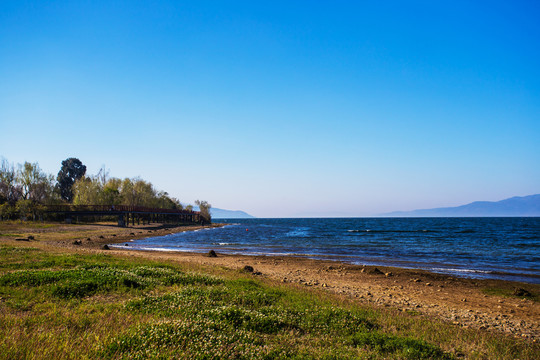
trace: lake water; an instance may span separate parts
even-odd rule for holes
[[[220,219],[213,222],[229,224],[222,228],[207,229],[139,240],[128,242],[130,249],[141,250],[208,252],[211,248],[218,253],[256,255],[296,256],[348,262],[353,264],[387,266],[422,269],[459,276],[479,278],[492,278],[536,283],[540,283],[540,218],[346,218],[296,219]],[[115,244],[121,246],[125,248],[125,244]]]

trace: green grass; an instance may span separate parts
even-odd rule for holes
[[[202,275],[187,274],[165,268],[141,266],[125,269],[110,266],[86,265],[80,265],[75,268],[63,270],[31,270],[11,272],[0,277],[0,286],[18,287],[22,286],[33,287],[42,287],[46,293],[63,298],[81,298],[99,293],[105,293],[113,291],[120,291],[124,292],[131,289],[144,289],[151,288],[157,285],[194,284],[206,284],[219,283],[221,280]]]
[[[444,353],[440,348],[421,340],[400,337],[389,335],[379,332],[362,332],[355,334],[352,338],[353,344],[357,346],[366,346],[379,352],[385,354],[398,354],[400,358],[409,359],[431,359],[435,358],[446,359],[452,359],[449,355]]]
[[[457,354],[464,353],[471,358],[533,358],[538,350],[537,346],[503,337],[493,337],[470,330],[464,330],[417,316],[401,315],[360,307],[319,292],[269,284],[240,273],[223,270],[219,276],[191,270],[169,263],[159,263],[146,260],[99,255],[55,254],[36,249],[19,247],[0,247],[0,359],[300,359],[452,359]]]
[[[0,222],[0,231],[4,231],[7,229],[20,228],[24,224],[24,228],[35,229],[42,229],[57,228],[59,223],[46,223],[34,221],[28,221],[22,222],[19,220],[5,220]]]
[[[533,291],[529,291],[530,295],[523,296],[523,295],[519,296],[514,293],[516,289],[506,288],[490,287],[482,290],[485,294],[493,296],[497,296],[515,298],[526,299],[538,302],[540,301],[540,294],[536,293]]]

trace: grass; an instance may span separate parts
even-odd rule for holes
[[[525,295],[516,292],[516,288],[489,287],[481,290],[487,295],[496,296],[514,298],[526,299],[538,302],[540,301],[540,295],[532,290],[524,289],[529,293]]]
[[[0,222],[0,231],[4,231],[8,229],[20,229],[23,223],[25,228],[40,229],[57,228],[59,224],[55,223],[48,222],[26,221],[23,222],[19,220],[5,220]]]
[[[390,311],[364,308],[321,292],[266,283],[239,272],[214,269],[215,275],[203,270],[194,271],[176,264],[106,255],[57,254],[35,248],[0,246],[0,359],[322,359],[451,359],[459,357],[501,359],[533,359],[538,353],[539,345],[499,335],[459,328],[416,315],[396,314]]]

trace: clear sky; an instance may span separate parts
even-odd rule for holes
[[[0,154],[12,163],[37,162],[45,172],[57,174],[62,160],[77,156],[93,175],[104,165],[116,177],[141,177],[188,204],[197,199],[208,200],[214,207],[243,210],[260,217],[319,216],[367,216],[389,211],[459,205],[477,200],[493,200],[540,193],[540,2],[535,1],[52,1],[0,1]]]

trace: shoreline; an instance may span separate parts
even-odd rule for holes
[[[190,252],[204,254],[211,250],[229,255],[288,257],[337,262],[352,265],[388,267],[422,271],[462,278],[480,280],[496,280],[509,281],[536,285],[540,285],[540,274],[530,269],[523,269],[496,267],[475,267],[457,263],[427,262],[399,259],[395,259],[390,256],[385,258],[354,255],[346,255],[340,252],[323,254],[317,253],[310,253],[309,248],[295,253],[268,248],[241,244],[235,244],[238,246],[220,246],[224,245],[235,245],[228,243],[220,243],[204,244],[199,247],[181,246],[181,242],[177,245],[164,245],[166,242],[157,246],[149,246],[142,242],[147,236],[137,237],[124,241],[134,250],[142,251],[177,252]],[[230,223],[218,223],[211,227],[225,227],[234,225]],[[135,241],[133,245],[128,242]],[[114,247],[120,248],[120,244]]]
[[[438,318],[458,326],[507,333],[517,337],[540,341],[540,304],[537,300],[540,294],[540,285],[503,280],[477,279],[458,277],[421,270],[395,267],[354,265],[332,260],[323,260],[286,256],[228,255],[217,252],[217,257],[209,257],[201,252],[135,251],[121,248],[101,249],[106,244],[121,243],[134,239],[141,239],[209,227],[195,226],[171,227],[157,224],[127,228],[120,228],[106,224],[65,226],[60,224],[52,229],[27,229],[36,240],[21,242],[0,237],[0,244],[14,244],[26,246],[37,245],[69,252],[95,252],[121,256],[146,258],[158,261],[170,261],[211,268],[218,267],[240,271],[246,266],[253,266],[255,276],[293,286],[308,287],[333,293],[368,306],[382,307],[398,311]],[[511,293],[517,289],[523,289],[536,297],[500,296]],[[210,227],[224,226],[215,224]]]
[[[261,252],[253,253],[247,253],[237,252],[226,249],[228,251],[222,251],[218,246],[211,249],[204,249],[200,248],[194,249],[181,248],[177,249],[152,247],[145,248],[126,245],[125,248],[115,243],[112,249],[149,252],[178,253],[190,253],[203,255],[212,250],[223,255],[232,256],[261,257],[282,257],[320,261],[324,261],[355,266],[366,266],[428,272],[429,273],[459,278],[474,280],[495,280],[534,285],[540,285],[540,277],[534,274],[472,269],[447,268],[441,267],[427,268],[415,267],[414,265],[406,266],[397,265],[398,261],[386,260],[386,264],[373,259],[351,260],[347,260],[347,258],[358,259],[354,256],[343,256],[300,254],[271,253],[267,254]],[[133,239],[119,243],[128,243],[133,240],[145,240],[143,239]]]

